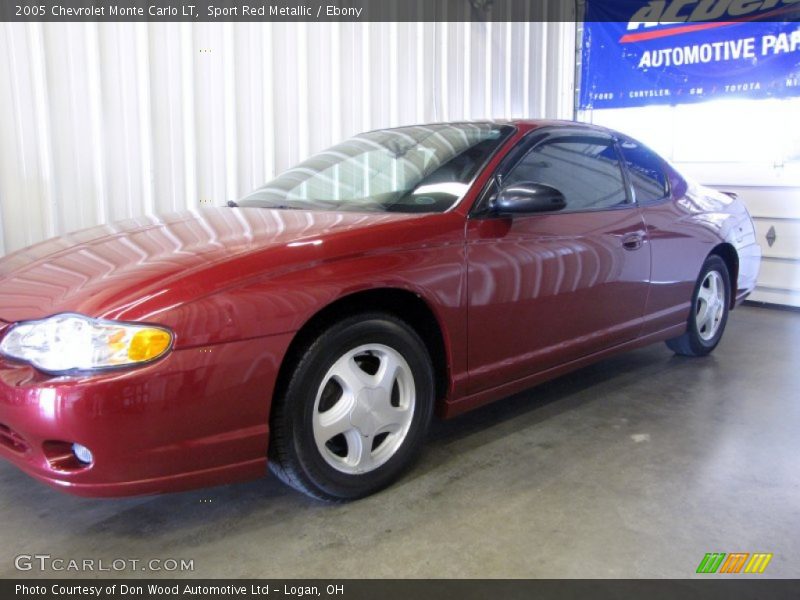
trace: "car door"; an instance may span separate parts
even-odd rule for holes
[[[646,303],[642,335],[654,334],[670,327],[680,326],[686,322],[696,281],[705,257],[719,241],[700,221],[689,217],[699,210],[686,195],[686,182],[657,155],[637,141],[621,136],[618,143],[635,199],[641,209],[648,235],[652,260],[651,277],[652,288]]]
[[[631,196],[613,138],[593,132],[576,134],[561,130],[529,135],[517,149],[511,151],[468,221],[466,240],[468,268],[468,350],[470,391],[476,392],[531,375],[638,337],[648,292],[650,253],[641,212]],[[560,211],[500,217],[492,213],[491,202],[502,187],[524,186],[526,182],[543,183],[561,191],[567,203]]]

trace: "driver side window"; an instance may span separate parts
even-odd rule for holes
[[[625,188],[621,166],[613,142],[596,138],[572,137],[544,141],[533,148],[520,160],[503,179],[503,187],[526,182],[546,184],[560,191],[566,199],[566,207],[561,212],[569,212],[602,209],[627,205],[629,201]]]

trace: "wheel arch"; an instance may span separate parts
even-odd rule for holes
[[[444,327],[429,303],[418,294],[403,288],[391,288],[387,287],[360,291],[343,296],[325,306],[312,315],[295,334],[280,365],[274,393],[276,397],[284,392],[294,368],[306,348],[329,326],[339,320],[357,314],[370,311],[381,311],[389,313],[405,322],[420,336],[430,355],[434,372],[436,399],[437,404],[444,401],[450,388],[449,356],[446,344]]]
[[[714,255],[719,256],[726,265],[728,270],[731,288],[731,292],[729,300],[729,308],[734,309],[737,292],[739,267],[739,257],[737,252],[733,245],[727,242],[723,242],[714,247],[709,254],[709,256]]]

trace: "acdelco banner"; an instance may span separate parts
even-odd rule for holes
[[[800,96],[800,0],[654,0],[647,2],[628,0],[615,1],[587,0],[584,28],[580,101],[580,109],[632,107],[656,104],[677,104],[729,97],[758,98]]]

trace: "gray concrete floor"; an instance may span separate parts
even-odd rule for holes
[[[192,558],[199,577],[689,577],[706,552],[771,552],[775,555],[764,576],[800,578],[800,314],[746,306],[733,312],[723,341],[712,357],[697,360],[674,357],[662,343],[609,360],[449,422],[436,424],[423,460],[397,485],[371,498],[344,506],[321,505],[285,488],[275,479],[158,497],[101,501],[69,497],[40,485],[3,462],[0,466],[0,577],[21,576],[12,563],[15,555],[41,553],[68,559]]]

